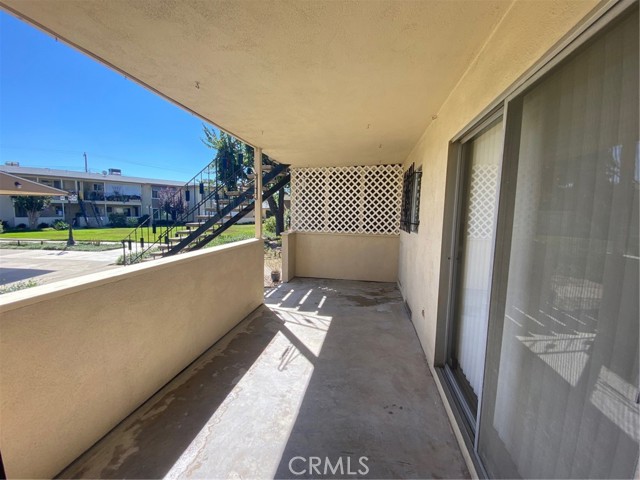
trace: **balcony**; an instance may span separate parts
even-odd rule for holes
[[[3,458],[9,477],[63,476],[88,478],[229,477],[269,478],[318,476],[316,468],[341,468],[333,476],[342,477],[366,464],[368,478],[461,478],[469,475],[416,335],[395,284],[338,280],[296,279],[268,292],[263,299],[261,241],[248,241],[89,276],[13,294],[10,302],[2,298],[2,412],[13,412],[3,416]],[[308,464],[310,455],[322,459],[322,466]]]
[[[339,477],[347,476],[348,458],[351,471],[364,470],[359,458],[368,468],[367,478],[461,478],[469,476],[411,323],[405,313],[402,299],[394,284],[329,280],[297,279],[270,292],[262,305],[60,475],[64,478],[264,478],[313,477],[324,470],[327,457]],[[318,471],[309,471],[309,455],[323,459]]]

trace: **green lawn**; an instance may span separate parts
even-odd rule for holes
[[[134,229],[128,228],[115,228],[85,229],[81,228],[73,231],[73,236],[76,241],[114,241],[118,242],[126,238]],[[0,240],[5,239],[58,240],[67,240],[68,236],[68,231],[44,230],[40,231],[12,232],[0,234]],[[238,237],[251,238],[254,234],[254,225],[235,225],[231,227],[220,236],[222,237]],[[157,230],[157,235],[161,234],[163,230],[161,226]],[[149,228],[149,233],[151,236],[151,231]]]

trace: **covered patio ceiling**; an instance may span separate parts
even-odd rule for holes
[[[0,0],[1,7],[90,55],[194,113],[263,150],[278,161],[298,166],[398,163],[403,161],[513,2],[505,0],[330,1],[96,0]]]

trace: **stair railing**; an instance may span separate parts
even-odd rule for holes
[[[167,203],[174,204],[184,195],[188,205],[195,201],[197,193],[202,198],[185,211],[175,216],[171,223],[161,226],[156,224],[152,215],[138,226],[125,238],[121,242],[123,246],[123,264],[137,263],[153,249],[158,248],[161,243],[169,244],[169,238],[174,235],[178,228],[183,228],[184,224],[195,220],[208,203],[213,207],[212,199],[217,207],[219,197],[225,196],[224,191],[225,187],[232,179],[236,180],[244,176],[244,166],[241,166],[220,180],[217,176],[215,168],[209,164],[188,181],[184,186],[177,189],[169,198]]]
[[[254,202],[255,184],[255,180],[251,180],[245,185],[246,189],[233,199],[229,201],[227,205],[218,210],[215,215],[212,215],[197,228],[188,235],[184,237],[176,244],[169,247],[167,251],[167,255],[173,255],[190,246],[193,242],[219,222],[221,228],[224,224],[223,220],[225,216],[232,214],[235,209],[240,207],[244,203],[252,204]],[[263,176],[263,187],[272,181],[286,169],[286,165],[278,164],[268,173]],[[227,222],[238,215],[236,222],[251,209],[239,216],[240,212],[236,212]]]
[[[255,209],[255,201],[243,202],[238,202],[237,208],[244,203],[247,203],[242,210],[238,212],[210,234],[198,239],[193,245],[194,246],[189,245],[186,250],[190,251],[197,250],[205,246],[233,225],[237,223],[240,219]],[[284,187],[290,180],[290,174],[286,172],[286,175],[263,192],[263,200],[267,199]],[[287,168],[283,167],[280,172],[275,174],[272,179]],[[250,189],[253,191],[254,187]]]

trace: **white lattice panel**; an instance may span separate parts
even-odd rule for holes
[[[493,233],[493,228],[495,201],[497,186],[497,167],[494,165],[476,165],[472,167],[471,177],[471,181],[467,231],[467,235],[472,238],[491,238]]]
[[[300,168],[291,168],[291,230],[300,232],[391,234],[399,234],[403,171],[401,165],[381,165],[375,166]]]

